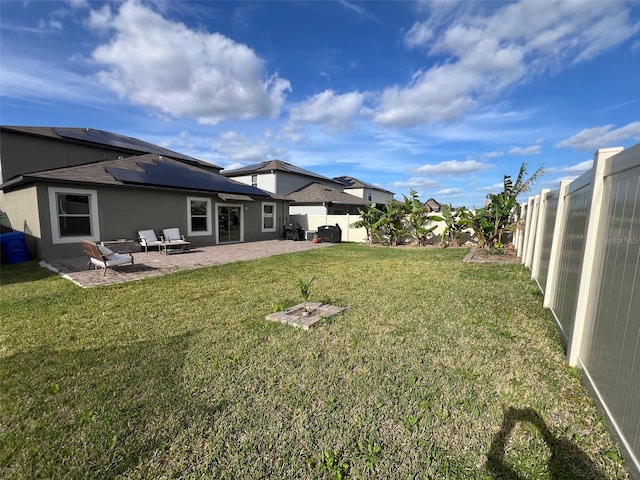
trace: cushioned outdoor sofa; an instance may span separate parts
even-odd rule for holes
[[[115,253],[106,247],[87,240],[80,240],[85,254],[89,257],[89,266],[93,265],[96,268],[104,268],[103,277],[106,273],[107,268],[125,265],[134,264],[134,260],[132,254],[125,254]]]

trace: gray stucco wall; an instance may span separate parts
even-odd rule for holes
[[[193,247],[214,245],[216,236],[215,213],[215,204],[226,204],[215,194],[162,191],[164,190],[68,185],[42,184],[36,187],[4,194],[4,203],[12,207],[7,212],[13,228],[22,232],[22,225],[29,225],[31,230],[30,251],[35,258],[60,258],[78,256],[82,254],[79,243],[53,244],[49,202],[49,187],[65,188],[70,187],[97,191],[98,201],[99,235],[101,240],[112,240],[120,238],[137,239],[137,230],[154,229],[157,234],[162,234],[162,229],[178,227],[183,235],[187,236]],[[231,200],[226,203],[243,205],[244,237],[245,242],[276,239],[281,237],[284,224],[288,221],[288,208],[283,201],[277,201],[267,198],[257,198],[252,202],[242,202]],[[211,214],[212,230],[210,235],[196,236],[189,236],[188,231],[187,197],[209,198],[211,202]],[[262,232],[262,205],[264,201],[276,204],[276,232]]]
[[[24,232],[28,250],[33,258],[38,258],[40,253],[41,223],[38,214],[38,195],[36,187],[34,186],[9,194],[0,193],[0,210],[5,214],[2,223],[5,227],[17,231]]]
[[[302,176],[285,172],[277,172],[276,177],[276,193],[282,195],[286,195],[312,183],[320,183],[334,189],[342,190],[339,184],[331,182],[325,182],[321,180]]]
[[[2,183],[18,175],[56,168],[79,165],[107,159],[116,159],[120,156],[128,156],[132,154],[112,149],[106,149],[99,146],[93,147],[52,139],[2,130],[0,134],[0,158],[2,170]]]

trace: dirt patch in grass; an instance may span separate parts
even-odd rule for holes
[[[516,249],[512,246],[507,246],[503,253],[491,252],[473,245],[468,255],[464,259],[465,262],[485,263],[502,263],[509,264],[521,262],[521,258],[517,256]]]

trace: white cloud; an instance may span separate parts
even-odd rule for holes
[[[109,4],[105,4],[98,10],[91,10],[89,14],[89,19],[86,21],[86,25],[91,28],[101,31],[106,31],[110,29],[114,20],[113,15],[111,8]]]
[[[491,165],[473,160],[466,160],[462,161],[454,160],[444,161],[437,164],[426,164],[418,168],[417,171],[421,173],[440,175],[454,175],[465,174],[485,170],[492,167]]]
[[[424,177],[413,177],[405,181],[397,181],[390,184],[394,187],[401,188],[433,188],[441,186],[438,181]]]
[[[228,131],[221,134],[213,141],[211,146],[218,154],[220,158],[224,158],[231,159],[235,162],[250,163],[255,163],[282,156],[271,144],[261,139],[256,140],[247,138],[243,132]]]
[[[462,189],[456,188],[445,188],[447,189],[443,189],[436,192],[436,195],[450,197],[457,197],[461,196],[465,193]]]
[[[514,155],[537,155],[541,153],[541,145],[533,145],[526,147],[514,147],[509,150],[508,153]]]
[[[99,81],[114,92],[136,104],[148,107],[170,116],[196,118],[200,123],[215,124],[226,119],[247,119],[257,117],[277,118],[285,100],[285,94],[290,88],[290,82],[274,74],[266,78],[263,62],[252,49],[217,33],[208,33],[191,30],[183,24],[169,21],[145,6],[131,0],[121,5],[116,15],[103,9],[92,13],[88,24],[96,28],[102,27],[107,19],[114,34],[109,43],[100,46],[93,51],[92,56],[97,63],[107,67],[98,74]]]
[[[68,102],[80,104],[94,108],[103,108],[110,107],[114,99],[106,92],[99,89],[82,75],[60,68],[57,64],[21,57],[15,58],[10,54],[5,54],[3,59],[2,72],[0,76],[0,89],[4,97],[17,98],[43,103]],[[47,72],[46,76],[41,72]]]
[[[229,171],[241,168],[247,165],[244,164],[239,162],[234,162],[226,165],[224,169],[225,170]]]
[[[72,8],[77,9],[85,8],[89,6],[89,0],[68,0],[68,3]]]
[[[627,139],[640,140],[640,122],[633,122],[614,130],[613,125],[608,125],[584,129],[573,136],[567,139],[561,141],[556,144],[557,147],[564,147],[573,148],[581,150],[589,150],[594,151],[600,148],[604,148],[618,146],[617,144]]]
[[[583,173],[587,171],[591,168],[593,164],[593,160],[586,160],[575,165],[565,166],[551,167],[545,168],[545,173],[548,174],[553,173],[570,174],[570,175]]]
[[[351,128],[352,122],[360,115],[365,112],[363,105],[365,98],[365,94],[357,92],[352,92],[344,94],[337,94],[332,90],[325,90],[304,101],[293,105],[290,110],[290,120],[293,122],[298,122],[318,124],[325,124],[331,131],[344,131]]]
[[[429,27],[429,26],[422,22],[415,22],[411,28],[407,32],[404,37],[404,42],[409,48],[413,48],[419,46],[424,45],[433,38],[433,31]]]
[[[512,85],[547,71],[556,71],[569,65],[591,59],[610,48],[620,44],[636,33],[640,27],[632,22],[627,4],[620,2],[595,2],[585,1],[569,2],[561,0],[545,2],[542,10],[538,1],[525,0],[493,9],[485,9],[474,4],[451,15],[448,9],[442,14],[414,24],[404,36],[406,46],[428,48],[429,55],[437,58],[439,62],[428,69],[415,72],[410,82],[403,86],[395,85],[383,90],[374,118],[380,124],[399,128],[412,126],[426,122],[453,122]],[[433,10],[436,4],[429,2],[429,10]]]

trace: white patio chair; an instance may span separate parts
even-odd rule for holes
[[[163,238],[165,242],[185,242],[186,240],[184,236],[180,232],[179,228],[169,228],[167,229],[163,229]]]
[[[138,238],[140,243],[143,248],[144,246],[145,253],[148,253],[148,247],[158,247],[159,250],[162,243],[162,241],[156,237],[155,231],[151,229],[147,230],[138,231]]]

